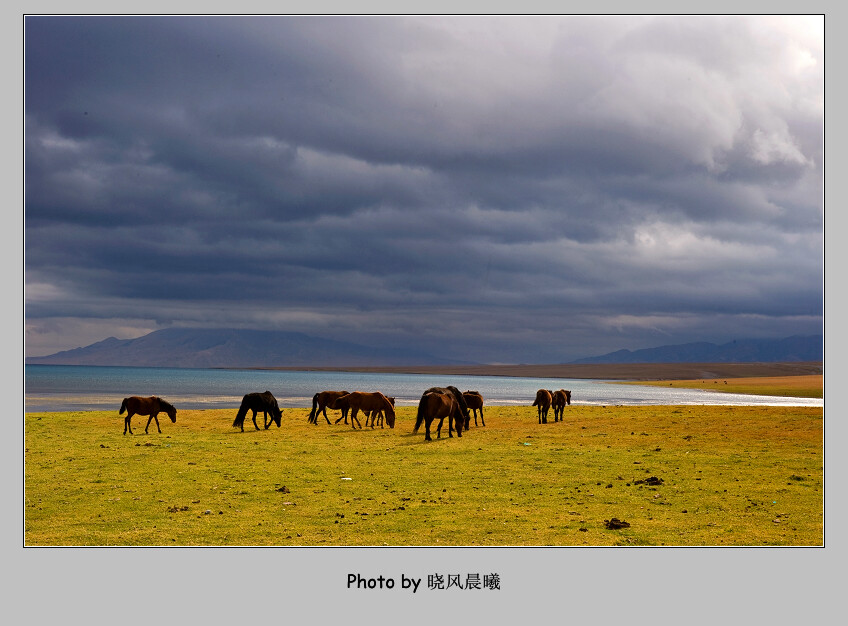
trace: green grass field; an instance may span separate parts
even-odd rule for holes
[[[486,407],[486,427],[473,426],[464,436],[424,442],[423,430],[413,435],[414,407],[400,407],[396,429],[356,430],[344,425],[306,424],[307,409],[284,409],[282,428],[241,433],[230,426],[236,410],[179,411],[176,424],[162,420],[162,433],[144,434],[145,418],[133,418],[134,435],[122,435],[123,419],[116,412],[32,413],[25,415],[25,544],[31,546],[662,546],[818,546],[823,544],[823,410],[817,408],[681,406],[639,407],[567,407],[565,422],[538,425],[534,407]],[[616,518],[630,527],[609,530],[604,521]]]

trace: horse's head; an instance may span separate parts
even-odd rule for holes
[[[161,407],[166,413],[169,417],[173,424],[176,422],[176,415],[177,411],[175,407],[169,403],[166,402],[160,399],[159,401]]]
[[[461,437],[462,428],[468,423],[468,414],[463,415],[463,411],[458,402],[453,399],[451,409],[451,414],[454,418],[454,427],[458,437]],[[451,417],[447,418],[451,420]]]
[[[385,409],[385,417],[386,421],[390,428],[394,428],[395,424],[396,415],[392,404]]]
[[[569,406],[571,403],[571,391],[569,390],[565,390],[566,402]]]
[[[265,424],[266,431],[270,426],[272,422],[276,424],[278,428],[281,427],[281,420],[282,410],[277,406],[272,406],[269,412],[272,419]]]

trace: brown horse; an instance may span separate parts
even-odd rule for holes
[[[421,400],[419,401],[418,414],[421,414],[421,404],[426,394],[434,392],[451,394],[454,398],[456,402],[454,410],[453,420],[461,420],[461,424],[469,424],[469,410],[464,397],[457,387],[449,385],[445,387],[431,387],[423,392]]]
[[[348,391],[323,391],[313,395],[313,401],[312,410],[309,415],[308,419],[308,423],[317,424],[317,418],[322,412],[328,424],[331,423],[327,415],[326,408],[336,409],[335,403],[337,399],[348,394]],[[342,409],[342,416],[336,423],[343,418],[347,424],[347,409]]]
[[[424,393],[419,403],[416,423],[412,433],[417,433],[421,424],[425,423],[425,441],[431,441],[430,428],[434,419],[439,419],[437,431],[437,437],[439,438],[444,419],[448,417],[449,427],[449,436],[452,437],[452,423],[455,423],[457,435],[460,438],[464,419],[459,409],[456,397],[450,392],[429,391]]]
[[[571,404],[571,391],[560,389],[553,393],[552,398],[552,405],[555,415],[555,422],[563,420],[564,407]]]
[[[384,410],[370,410],[366,415],[365,426],[369,426],[369,419],[372,430],[374,427],[376,422],[380,423],[381,428],[383,428],[384,420]],[[395,397],[387,397],[387,398],[393,407],[395,406]]]
[[[480,410],[480,419],[483,426],[485,426],[485,423],[483,419],[483,405],[484,401],[482,395],[477,391],[469,391],[463,392],[463,396],[470,411],[473,411],[475,422],[475,426],[477,426],[477,410]],[[467,431],[470,426],[470,414],[466,414],[465,428]]]
[[[550,391],[543,389],[539,389],[536,394],[536,398],[532,406],[538,406],[538,414],[539,424],[547,423],[547,417],[552,401],[552,394]]]
[[[273,421],[279,428],[281,425],[281,410],[276,399],[271,392],[266,390],[264,393],[249,393],[244,396],[240,407],[233,423],[233,427],[240,427],[242,432],[244,432],[244,423],[248,410],[253,412],[252,418],[256,430],[259,430],[256,420],[257,413],[262,410],[264,418],[264,427],[267,431]],[[271,419],[267,419],[270,413]]]
[[[136,414],[150,416],[145,429],[145,433],[148,433],[148,428],[152,420],[155,420],[158,432],[161,433],[158,420],[158,413],[165,412],[174,424],[176,420],[176,408],[166,401],[156,396],[146,397],[131,396],[123,399],[119,412],[119,415],[127,411],[127,416],[125,417],[124,434],[129,430],[129,434],[133,434],[131,428],[131,417]]]
[[[361,392],[357,391],[341,397],[336,400],[336,408],[344,410],[346,408],[350,410],[351,426],[355,429],[357,424],[361,430],[362,426],[357,417],[357,413],[361,410],[366,414],[366,420],[368,414],[373,411],[383,411],[385,415],[385,420],[390,428],[394,428],[395,422],[395,414],[394,407],[390,401],[380,392]]]

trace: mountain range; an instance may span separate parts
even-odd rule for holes
[[[419,351],[395,350],[315,337],[295,332],[230,329],[193,329],[171,328],[152,332],[139,338],[122,340],[111,337],[91,345],[40,357],[26,357],[26,364],[43,364],[203,368],[278,367],[370,367],[445,365],[469,365],[474,363],[453,360]],[[660,363],[730,363],[823,361],[823,335],[792,336],[784,339],[742,339],[720,345],[704,342],[670,345],[633,351],[621,350],[604,355],[576,360],[569,364]]]
[[[571,364],[654,363],[715,363],[788,362],[823,361],[823,334],[810,336],[794,336],[782,339],[751,339],[735,340],[721,345],[705,342],[686,343],[632,351],[628,350],[621,350],[604,355],[576,360]]]
[[[320,338],[294,332],[233,329],[193,329],[171,328],[152,332],[139,338],[122,340],[112,337],[88,346],[60,352],[49,356],[26,358],[26,364],[44,364],[199,368],[285,367],[388,366],[415,363],[431,365],[459,364],[463,362],[444,359],[422,352],[394,350]]]

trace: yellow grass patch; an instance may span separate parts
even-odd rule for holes
[[[284,409],[281,429],[237,431],[231,425],[236,410],[180,410],[176,424],[162,423],[162,431],[122,436],[123,421],[115,412],[36,413],[25,414],[25,544],[32,546],[98,545],[459,546],[682,546],[823,545],[823,409],[806,407],[651,406],[647,407],[566,406],[565,421],[539,425],[533,406],[486,407],[485,426],[473,426],[461,436],[424,441],[423,431],[413,435],[414,407],[399,407],[396,428],[354,430],[342,424],[307,424],[307,409]],[[613,517],[630,525],[622,528],[607,528]]]

